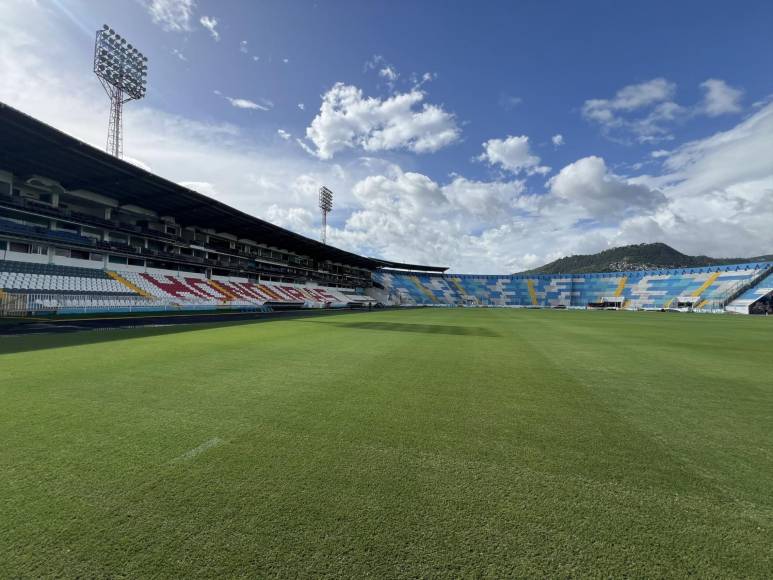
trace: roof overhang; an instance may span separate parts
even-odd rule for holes
[[[67,190],[85,190],[117,200],[122,205],[133,205],[153,210],[159,215],[173,216],[181,225],[206,227],[313,258],[319,261],[329,261],[372,270],[383,267],[404,268],[426,271],[442,271],[446,269],[403,264],[366,257],[330,246],[267,222],[110,155],[5,104],[0,102],[0,167],[20,176],[41,175],[55,180]]]

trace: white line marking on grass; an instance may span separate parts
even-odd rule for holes
[[[190,460],[194,458],[202,453],[223,443],[223,440],[218,437],[213,437],[200,445],[171,460],[173,463]]]

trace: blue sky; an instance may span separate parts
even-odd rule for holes
[[[325,183],[337,193],[330,240],[344,248],[391,259],[441,263],[460,271],[509,272],[570,253],[595,251],[623,243],[665,241],[686,252],[729,256],[773,253],[773,105],[773,5],[769,2],[520,2],[296,1],[210,2],[203,0],[156,0],[88,2],[84,0],[9,0],[0,7],[0,62],[13,86],[0,87],[0,99],[100,147],[104,140],[108,103],[90,69],[94,31],[107,22],[150,57],[149,88],[145,101],[127,105],[125,153],[130,160],[253,214],[314,237],[318,236],[315,189]]]

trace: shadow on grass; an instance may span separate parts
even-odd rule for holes
[[[126,317],[106,318],[85,318],[76,320],[42,321],[15,323],[5,320],[0,325],[0,355],[56,348],[96,344],[124,340],[130,340],[226,327],[269,322],[289,321],[313,317],[343,316],[349,314],[361,314],[364,310],[303,310],[258,314],[241,317],[229,316],[152,316],[133,318]]]
[[[327,323],[338,327],[368,330],[401,332],[466,336],[497,337],[501,335],[487,328],[481,327],[450,325],[423,324],[407,323],[397,323],[377,321],[359,321],[355,322],[337,322]]]
[[[233,322],[219,322],[178,324],[167,326],[155,326],[150,325],[136,326],[127,326],[107,328],[90,328],[75,326],[57,325],[57,328],[41,328],[39,332],[31,332],[23,334],[0,336],[0,356],[24,352],[76,346],[91,345],[116,341],[123,341],[217,328],[228,326],[234,326],[253,323],[257,321],[235,321]]]

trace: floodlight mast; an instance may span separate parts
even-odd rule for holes
[[[106,151],[119,158],[123,157],[123,118],[122,111],[124,103],[133,100],[139,100],[145,96],[147,80],[147,58],[107,25],[96,33],[94,56],[94,72],[100,81],[110,100],[110,115]]]
[[[327,224],[327,214],[333,209],[333,192],[325,186],[322,186],[319,191],[319,205],[322,215],[322,221],[321,240],[322,244],[326,244]]]

